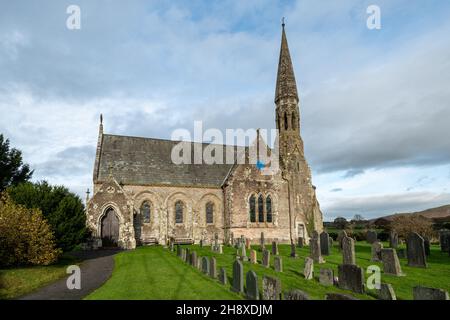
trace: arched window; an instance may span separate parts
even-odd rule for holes
[[[272,221],[272,201],[270,195],[266,197],[266,221],[269,223],[273,222]]]
[[[141,216],[143,220],[144,223],[149,223],[150,221],[151,210],[151,206],[149,202],[146,201],[142,203],[140,211],[141,212]]]
[[[288,130],[288,120],[287,113],[285,113],[284,116],[284,122],[285,130]]]
[[[206,223],[208,224],[212,224],[214,221],[214,217],[213,219],[214,213],[214,204],[212,202],[208,202],[206,205]]]
[[[258,200],[258,222],[264,222],[264,205],[263,196],[261,195],[259,195]]]
[[[256,199],[254,195],[251,195],[250,199],[249,199],[250,217],[250,222],[256,222],[256,218],[255,205]]]
[[[178,223],[183,223],[183,212],[184,206],[182,201],[177,201],[175,204],[175,222]]]

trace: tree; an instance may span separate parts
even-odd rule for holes
[[[28,209],[23,206],[15,204],[5,192],[0,198],[0,267],[30,264],[39,265],[47,265],[56,261],[62,250],[56,248],[54,237],[50,227],[44,218],[41,211],[37,209]]]
[[[434,231],[432,225],[433,225],[431,220],[424,217],[420,215],[413,215],[401,215],[394,217],[390,225],[391,229],[398,233],[399,236],[405,239],[410,233],[415,232],[422,236],[425,236],[430,238],[434,235]]]
[[[337,229],[345,229],[348,225],[349,224],[347,220],[343,217],[338,217],[334,220],[334,224]]]
[[[4,138],[3,134],[0,134],[0,192],[4,191],[8,187],[17,185],[23,182],[29,181],[33,173],[30,169],[29,165],[23,163],[21,151],[14,148],[10,148],[9,140]]]
[[[358,222],[363,221],[365,220],[363,216],[360,214],[355,214],[355,215],[352,220]]]
[[[80,198],[63,186],[52,186],[45,181],[34,183],[27,182],[14,187],[8,188],[8,192],[13,200],[17,203],[23,205],[28,208],[36,208],[41,210],[44,216],[48,221],[55,235],[57,246],[64,251],[70,251],[78,244],[84,241],[88,236],[88,231],[86,227],[86,219],[84,206]]]

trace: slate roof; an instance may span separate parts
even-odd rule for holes
[[[98,168],[94,168],[94,182],[99,183],[106,181],[110,174],[121,184],[130,185],[161,185],[211,187],[220,187],[228,175],[233,166],[232,164],[174,164],[171,159],[172,148],[180,142],[176,141],[147,138],[103,134],[100,147],[97,152],[98,162]],[[191,152],[193,155],[195,146],[201,145],[204,149],[208,144],[195,143],[191,142]],[[224,157],[226,153],[224,145],[218,145],[224,149]],[[237,147],[242,150],[245,147]]]

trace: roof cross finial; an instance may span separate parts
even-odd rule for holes
[[[285,25],[285,17],[282,17],[282,26],[284,29]]]

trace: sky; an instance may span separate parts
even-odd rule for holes
[[[351,219],[356,213],[371,218],[392,213],[417,211],[450,203],[450,2],[445,0],[339,0],[269,1],[265,0],[227,1],[144,1],[70,0],[12,1],[0,0],[0,132],[10,139],[11,145],[23,151],[24,159],[34,170],[33,181],[43,180],[64,185],[84,198],[85,189],[92,188],[92,176],[100,113],[104,118],[105,133],[169,139],[173,131],[180,128],[192,129],[195,120],[202,120],[204,128],[232,129],[271,128],[275,126],[274,94],[281,34],[281,17],[285,17],[287,35],[300,97],[301,132],[325,221],[341,216]],[[81,10],[81,30],[69,30],[66,25],[68,5],[78,5]],[[369,5],[378,5],[381,11],[381,29],[368,29],[366,23],[369,16],[366,10]]]

